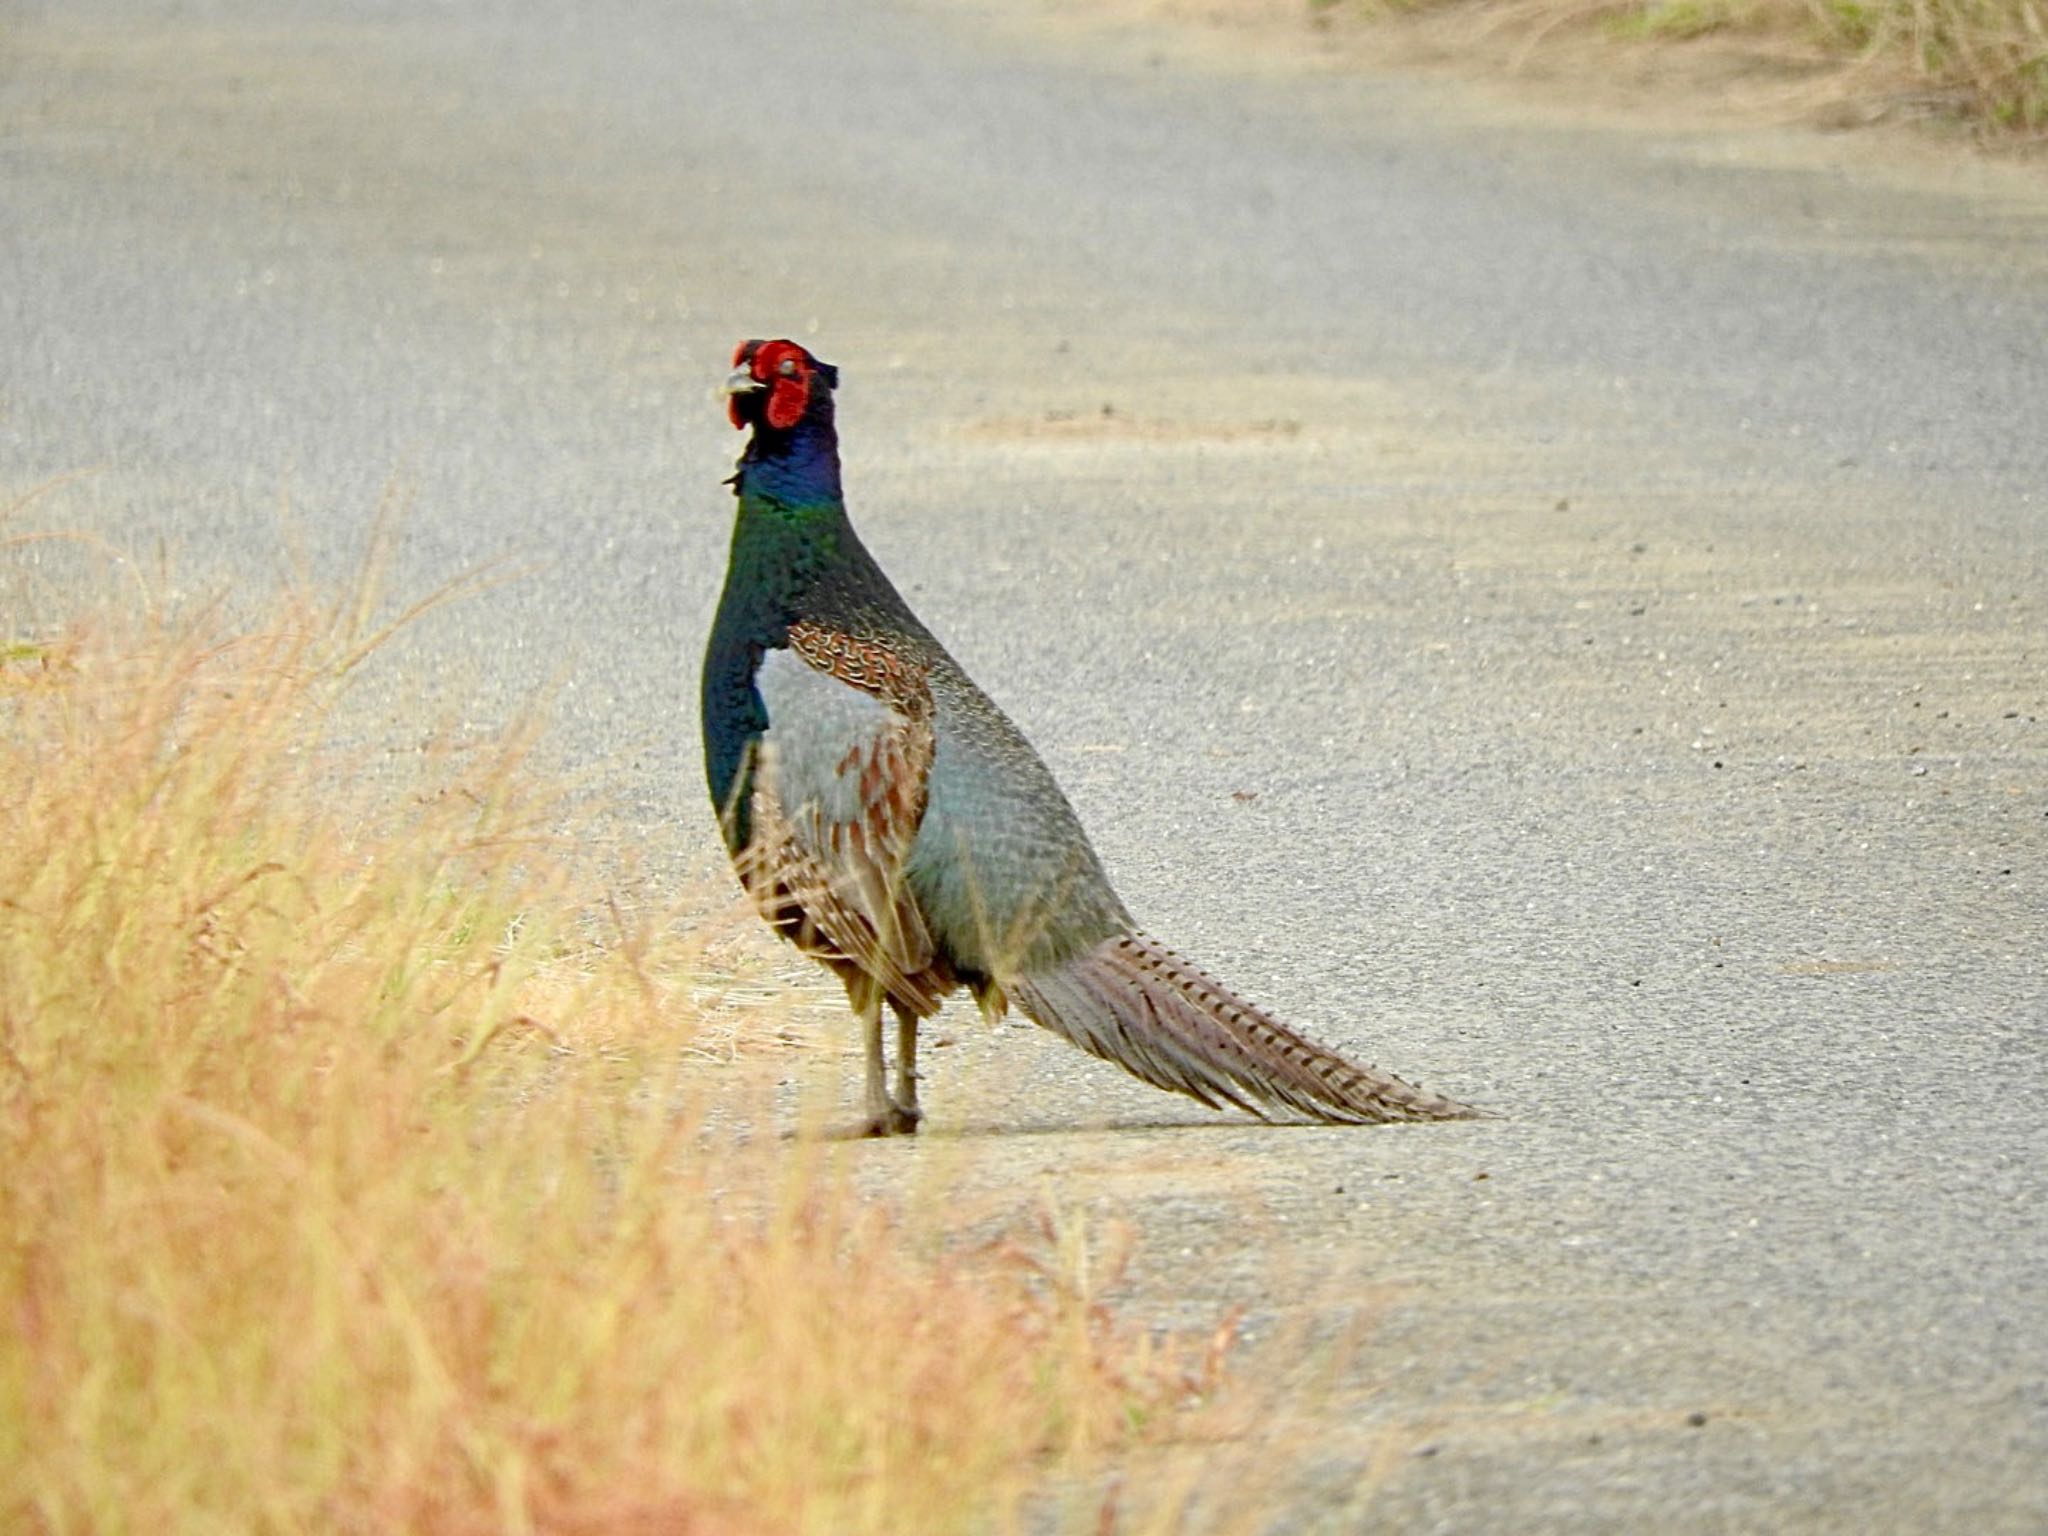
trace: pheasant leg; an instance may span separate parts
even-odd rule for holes
[[[883,1000],[881,988],[872,984],[861,989],[862,995],[855,999],[862,1026],[864,1051],[866,1118],[853,1133],[860,1137],[880,1137],[915,1133],[920,1116],[914,1107],[906,1111],[888,1092],[881,1019]]]
[[[892,1001],[891,1006],[897,1020],[897,1049],[894,1106],[899,1115],[907,1118],[913,1127],[923,1118],[918,1103],[916,1063],[918,1021],[915,1015]]]

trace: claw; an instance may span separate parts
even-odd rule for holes
[[[923,1117],[922,1112],[914,1107],[907,1108],[899,1103],[892,1102],[888,1110],[881,1115],[870,1118],[864,1130],[864,1135],[874,1137],[915,1134]]]
[[[827,1137],[834,1140],[855,1140],[910,1135],[915,1134],[923,1117],[921,1111],[904,1107],[892,1102],[886,1110],[871,1115],[854,1125],[828,1132]]]

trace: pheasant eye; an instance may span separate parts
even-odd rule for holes
[[[778,372],[785,377],[794,377],[798,371],[798,365],[794,357],[785,357],[778,366]]]

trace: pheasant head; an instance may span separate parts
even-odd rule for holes
[[[735,428],[765,427],[778,431],[789,431],[814,413],[822,411],[829,420],[831,394],[838,381],[837,369],[815,357],[802,346],[788,339],[756,340],[743,341],[734,353],[734,370],[727,380],[728,414]]]

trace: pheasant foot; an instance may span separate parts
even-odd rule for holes
[[[856,1140],[915,1134],[923,1117],[922,1112],[914,1108],[907,1108],[891,1102],[886,1109],[871,1113],[863,1120],[854,1124],[826,1132],[828,1139],[839,1140]]]

